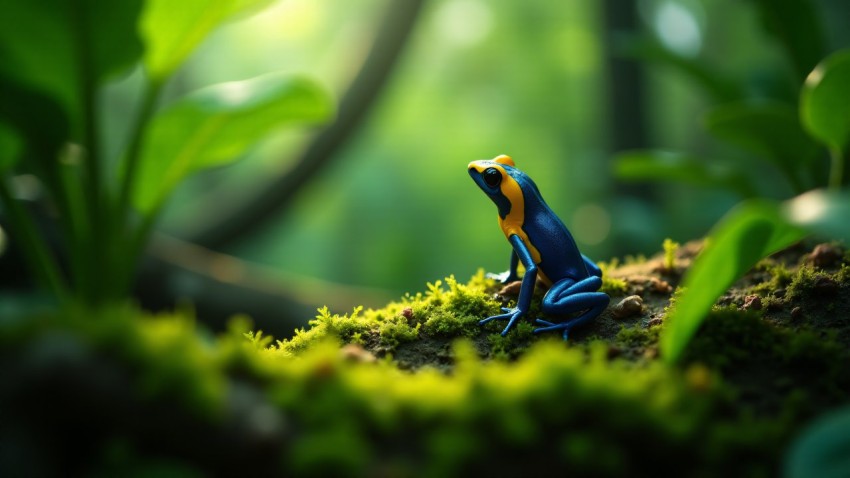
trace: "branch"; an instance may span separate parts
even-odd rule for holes
[[[134,293],[146,310],[172,309],[183,301],[193,304],[197,317],[213,329],[222,330],[233,315],[246,314],[254,320],[255,327],[278,338],[290,337],[295,328],[305,326],[308,320],[314,317],[318,306],[326,305],[332,310],[342,311],[354,304],[383,305],[391,298],[384,290],[348,286],[285,273],[273,268],[248,262],[229,255],[218,253],[179,239],[155,233],[151,238],[146,259],[140,269],[137,289]]]
[[[265,225],[270,218],[289,207],[293,199],[311,179],[331,162],[337,152],[362,124],[390,75],[414,26],[424,0],[394,0],[389,3],[389,10],[382,22],[371,49],[358,74],[340,102],[337,119],[313,140],[291,170],[275,180],[270,181],[253,196],[228,210],[218,210],[215,222],[201,227],[200,231],[192,235],[191,241],[210,248],[221,249],[236,242]]]

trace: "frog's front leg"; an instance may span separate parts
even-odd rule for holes
[[[522,261],[526,271],[523,277],[519,297],[517,301],[517,307],[513,308],[501,308],[507,313],[489,317],[480,321],[479,324],[482,325],[493,320],[508,320],[508,324],[500,335],[505,336],[513,326],[529,309],[535,286],[537,275],[537,267],[532,258],[528,249],[519,236],[515,235],[510,235],[509,240],[514,248],[514,252],[511,262],[511,269],[509,272],[516,276],[516,265],[517,260]]]
[[[518,257],[515,251],[512,250],[511,253],[509,269],[507,271],[500,273],[490,273],[486,274],[486,277],[496,280],[503,284],[508,284],[508,283],[516,281],[518,278],[517,270],[518,266]]]
[[[606,308],[610,300],[609,295],[598,291],[602,283],[601,278],[593,275],[577,282],[570,279],[565,279],[553,285],[544,297],[541,306],[543,312],[550,315],[563,316],[578,312],[582,312],[578,316],[560,323],[555,323],[537,318],[536,323],[544,326],[533,330],[535,334],[549,331],[560,330],[563,334],[563,339],[567,340],[569,331],[573,328],[593,320]]]

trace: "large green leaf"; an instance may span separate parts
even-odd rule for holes
[[[801,114],[802,122],[808,132],[834,150],[841,151],[850,141],[850,49],[846,49],[832,55],[817,65],[807,78],[801,94]]]
[[[783,171],[791,182],[799,187],[799,173],[801,166],[810,164],[820,149],[802,129],[797,112],[791,107],[782,103],[770,102],[768,103],[738,103],[722,105],[711,110],[705,117],[705,125],[708,131],[718,138],[729,142],[763,157],[773,163]]]
[[[141,55],[142,44],[135,29],[143,0],[102,1],[94,0],[6,0],[0,15],[0,42],[3,59],[0,63],[0,75],[54,98],[70,118],[76,118],[81,106],[80,92],[84,83],[95,85],[136,62]]]
[[[850,476],[850,406],[845,406],[819,418],[806,428],[800,436],[792,445],[786,457],[784,469],[784,477],[789,478],[841,478]]]
[[[835,192],[823,190],[813,190],[786,202],[782,206],[782,212],[784,217],[788,222],[805,228],[818,236],[829,239],[841,239],[850,242],[850,192]]]
[[[165,78],[178,68],[211,31],[227,20],[251,13],[271,4],[275,0],[181,0],[177,2],[166,0],[148,0],[141,21],[140,28],[145,39],[146,47],[144,62],[152,78],[159,81]]]
[[[42,169],[51,167],[62,144],[68,139],[70,130],[68,119],[60,104],[50,96],[14,81],[10,78],[0,75],[0,121],[7,123],[8,127],[16,132],[25,150],[24,157],[31,158],[37,161]]]
[[[798,78],[803,79],[826,52],[826,42],[824,30],[815,5],[811,0],[753,0],[757,7],[763,23],[767,31],[777,39],[785,50]]]
[[[636,181],[669,181],[705,187],[731,190],[746,198],[753,196],[755,192],[753,187],[743,174],[733,169],[730,165],[706,160],[680,153],[661,151],[631,151],[617,155],[614,164],[614,172],[617,178]]]
[[[187,175],[199,169],[226,164],[237,159],[259,140],[281,126],[293,123],[315,123],[325,119],[332,113],[332,105],[324,91],[311,81],[275,74],[271,74],[248,80],[219,84],[194,92],[157,116],[148,130],[140,159],[138,182],[133,203],[144,212],[149,212],[156,208],[164,197]]]
[[[704,249],[694,261],[683,282],[684,291],[677,300],[670,314],[668,324],[660,338],[660,349],[665,360],[671,363],[677,360],[719,296],[761,259],[802,239],[806,233],[802,228],[790,224],[782,214],[778,204],[762,200],[754,200],[744,203],[729,213],[711,232]]]

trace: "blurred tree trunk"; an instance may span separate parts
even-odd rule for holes
[[[608,87],[609,122],[610,128],[610,145],[613,152],[647,147],[646,129],[644,125],[645,117],[645,84],[641,65],[634,58],[625,58],[616,51],[618,37],[626,33],[633,34],[639,29],[636,0],[604,0],[603,7],[606,53],[609,74]],[[645,188],[629,186],[629,190],[645,192]]]

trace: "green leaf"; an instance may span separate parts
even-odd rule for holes
[[[175,71],[207,36],[213,30],[225,21],[252,13],[272,3],[275,0],[182,0],[176,3],[169,0],[148,0],[141,21],[140,28],[145,39],[146,49],[144,61],[149,73],[154,80],[161,81]]]
[[[743,174],[733,169],[730,165],[717,162],[712,162],[685,154],[672,152],[651,151],[632,151],[619,154],[616,158],[614,164],[614,174],[621,179],[636,181],[669,181],[705,187],[731,190],[746,198],[755,195],[753,187]]]
[[[736,83],[720,75],[717,69],[696,58],[689,58],[671,50],[658,41],[646,35],[620,35],[615,38],[615,49],[621,55],[628,58],[633,58],[671,68],[688,78],[710,95],[717,101],[731,101],[743,96],[741,89]]]
[[[20,84],[50,96],[59,102],[68,117],[75,118],[80,110],[80,94],[82,82],[97,84],[135,63],[141,55],[142,45],[136,30],[137,18],[141,9],[142,0],[103,1],[93,0],[45,0],[37,2],[26,0],[9,0],[4,2],[3,13],[0,17],[0,43],[4,59],[0,63],[0,74]]]
[[[841,239],[850,242],[850,192],[835,192],[823,190],[813,190],[786,202],[782,206],[783,215],[789,223],[805,228],[819,236],[829,239]]]
[[[800,166],[811,164],[820,149],[802,129],[797,112],[790,106],[776,102],[752,104],[740,103],[721,105],[710,111],[705,118],[706,129],[716,137],[754,153],[772,162],[785,174],[791,183],[802,189],[799,177]]]
[[[803,125],[810,134],[834,150],[841,151],[850,141],[850,49],[845,49],[830,56],[816,66],[806,79],[801,96],[801,117]]]
[[[13,167],[19,158],[22,148],[22,142],[19,136],[7,124],[0,122],[0,174]]]
[[[146,136],[139,164],[138,181],[133,200],[134,204],[143,212],[150,212],[156,209],[167,194],[187,175],[199,169],[227,164],[236,160],[258,141],[279,127],[295,123],[316,123],[329,117],[333,109],[328,97],[314,82],[301,78],[294,78],[278,74],[269,74],[249,80],[219,84],[196,91],[155,117]]]
[[[799,227],[789,224],[782,214],[778,204],[762,200],[753,200],[743,203],[726,215],[710,234],[705,247],[695,260],[683,281],[684,290],[670,314],[668,324],[660,338],[660,349],[665,360],[670,363],[677,361],[718,297],[761,259],[802,239],[807,233]]]
[[[759,12],[763,24],[768,32],[778,40],[785,50],[798,78],[803,79],[826,52],[826,42],[824,30],[815,5],[811,0],[754,0]]]
[[[18,134],[26,151],[25,157],[32,158],[40,163],[42,169],[51,167],[62,144],[69,136],[70,126],[67,118],[59,103],[49,96],[20,84],[7,77],[0,75],[0,120],[4,122]]]
[[[838,478],[850,476],[850,405],[824,415],[817,419],[805,429],[796,441],[792,444],[786,457],[783,476],[787,478]]]

